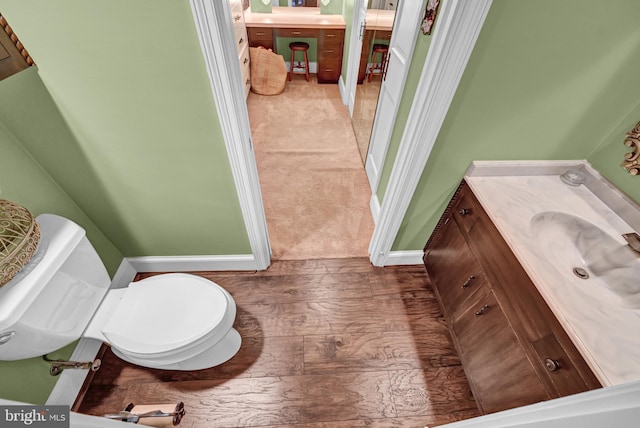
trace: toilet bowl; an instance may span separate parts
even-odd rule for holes
[[[230,294],[216,283],[200,276],[182,273],[161,274],[131,283],[126,287],[109,289],[111,281],[97,253],[86,237],[83,229],[71,221],[56,215],[42,214],[35,219],[40,224],[42,239],[36,255],[24,270],[0,289],[0,360],[15,360],[43,355],[58,349],[82,337],[100,340],[110,345],[114,354],[125,361],[145,367],[172,370],[199,370],[222,364],[236,354],[241,345],[241,337],[233,327],[236,313],[235,303]]]

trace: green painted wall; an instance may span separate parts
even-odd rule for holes
[[[331,0],[325,7],[320,0],[317,1],[320,7],[321,14],[343,14],[343,0]]]
[[[637,202],[640,203],[640,177],[636,176],[632,176],[623,168],[620,165],[624,159],[624,155],[631,150],[623,144],[626,133],[633,129],[640,120],[640,100],[639,102],[630,112],[630,113],[619,122],[612,131],[592,153],[588,156],[587,160],[604,176],[624,192]]]
[[[606,174],[629,188],[629,179],[620,177],[617,169],[624,149],[615,148],[623,139],[623,129],[629,128],[638,120],[637,107],[640,100],[638,73],[640,66],[640,4],[631,0],[608,1],[606,8],[597,0],[542,0],[534,2],[517,2],[506,0],[495,0],[483,28],[394,245],[393,250],[417,250],[422,248],[471,160],[548,159],[589,159]],[[608,148],[614,146],[616,155],[610,155]]]
[[[0,125],[4,131],[0,137],[0,187],[3,193],[0,197],[14,201],[25,206],[36,216],[42,213],[53,213],[72,219],[83,227],[87,232],[87,236],[97,250],[111,275],[115,273],[122,260],[122,254],[68,194],[68,190],[61,187],[25,147],[51,147],[56,149],[50,153],[52,163],[63,161],[59,158],[65,155],[64,144],[74,138],[72,134],[39,77],[36,67],[31,67],[0,82]],[[85,166],[80,159],[72,159],[79,176],[85,176]]]
[[[20,142],[125,256],[247,254],[251,251],[203,59],[188,1],[167,0],[100,0],[89,2],[82,0],[64,0],[53,2],[0,0],[0,8],[37,63],[40,76],[73,136],[53,144],[41,144],[34,136],[42,126],[37,118],[12,131]]]
[[[425,35],[420,31],[417,39],[415,48],[407,76],[405,86],[398,109],[398,113],[390,141],[384,165],[380,177],[378,188],[376,193],[381,203],[382,202],[389,180],[395,159],[396,158],[402,136],[419,82],[431,41],[433,35]]]
[[[23,122],[33,123],[37,121],[38,125],[33,127],[33,136],[41,144],[56,145],[66,138],[72,138],[69,131],[39,79],[36,69],[32,67],[0,82],[0,180],[1,198],[11,200],[28,208],[34,216],[44,213],[55,213],[74,220],[86,230],[88,238],[99,251],[104,262],[112,275],[122,260],[122,255],[69,196],[25,149],[12,131],[19,131]],[[40,358],[0,363],[0,397],[12,400],[44,404],[57,378],[49,376],[49,366]],[[69,358],[75,345],[71,345],[51,355],[56,358]]]

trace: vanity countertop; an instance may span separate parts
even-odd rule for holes
[[[330,14],[320,14],[320,8],[308,7],[272,7],[272,13],[254,13],[249,9],[245,10],[244,15],[245,22],[247,27],[286,28],[302,28],[325,29],[345,29],[346,27],[342,15]]]
[[[602,288],[595,294],[588,288],[595,283],[576,279],[571,270],[562,272],[548,261],[558,249],[541,247],[531,222],[538,213],[566,213],[591,223],[607,234],[625,251],[626,242],[620,235],[640,230],[640,209],[637,204],[609,183],[585,161],[527,161],[521,162],[473,162],[464,178],[489,216],[597,377],[604,386],[619,384],[640,379],[640,309],[619,306],[613,298],[602,298]],[[579,169],[587,179],[581,186],[571,186],[562,182],[558,176],[568,169]],[[600,244],[597,238],[587,244],[594,247]],[[551,235],[548,245],[555,245],[555,236]]]

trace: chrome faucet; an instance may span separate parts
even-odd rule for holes
[[[623,237],[627,242],[630,247],[636,252],[640,253],[640,236],[636,233],[629,233],[621,235],[623,236]]]

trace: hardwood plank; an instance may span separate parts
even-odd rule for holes
[[[304,373],[334,373],[348,371],[353,372],[379,370],[424,369],[437,367],[460,366],[460,361],[449,337],[449,333],[444,326],[439,325],[436,331],[427,333],[391,332],[352,334],[341,334],[304,337]]]
[[[419,299],[407,301],[388,299],[375,300],[353,300],[295,303],[264,305],[239,305],[235,326],[243,337],[266,336],[290,336],[341,333],[347,331],[354,333],[389,331],[423,331],[432,329],[444,322],[440,317],[440,310],[435,299]]]
[[[372,298],[368,275],[364,273],[324,273],[322,274],[288,275],[260,276],[242,276],[215,278],[215,282],[228,291],[236,301],[240,301],[244,304],[267,304],[312,301]],[[204,275],[211,279],[216,276]]]
[[[476,405],[463,370],[462,366],[453,366],[423,370],[402,370],[390,372],[393,393],[397,411],[399,416],[438,415],[448,415],[461,410],[466,411],[473,410],[477,411]]]
[[[81,413],[101,416],[110,413],[116,413],[124,409],[129,402],[127,397],[128,387],[115,385],[91,385],[91,393],[85,394],[82,402],[78,407],[78,412]]]
[[[466,412],[457,412],[451,415],[430,415],[411,417],[394,418],[372,419],[364,419],[310,423],[298,424],[276,425],[270,425],[264,428],[411,428],[434,427],[477,416],[477,410],[472,413]]]
[[[197,380],[281,376],[303,374],[303,336],[297,337],[275,337],[267,339],[260,337],[252,337],[244,338],[239,352],[224,364],[212,368],[195,371],[174,371],[146,368],[122,361],[109,350],[104,354],[102,368],[95,373],[92,385],[126,385],[137,383],[174,382]]]
[[[431,298],[436,297],[434,293],[423,265],[409,266],[393,267],[375,270],[369,274],[370,284],[374,298],[401,298],[405,299],[414,298]]]
[[[186,414],[181,423],[182,427],[231,427],[302,423],[324,421],[336,421],[348,419],[395,417],[395,410],[391,395],[389,378],[386,372],[373,372],[365,380],[356,374],[273,377],[158,383],[133,385],[128,389],[127,398],[136,403],[172,402],[184,401]]]

